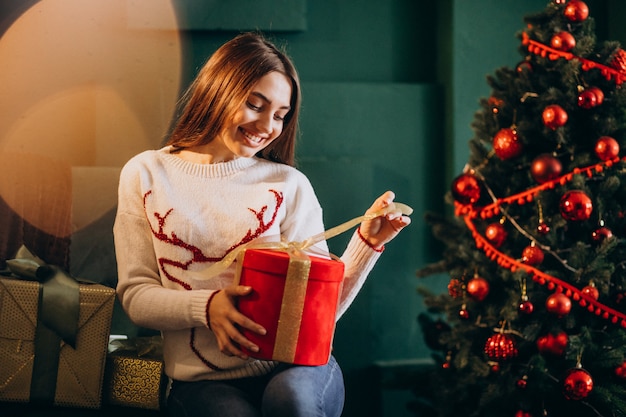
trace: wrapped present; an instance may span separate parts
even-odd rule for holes
[[[314,244],[341,234],[363,221],[372,219],[396,211],[408,216],[413,212],[413,208],[401,203],[393,202],[382,209],[360,216],[299,242],[249,242],[232,250],[220,261],[200,271],[188,271],[189,277],[200,281],[210,279],[225,271],[237,259],[236,283],[253,287],[253,294],[238,298],[238,309],[245,315],[266,328],[268,334],[261,336],[243,328],[242,333],[261,348],[259,352],[253,352],[243,349],[250,357],[304,365],[322,365],[327,363],[330,355],[335,326],[336,313],[343,280],[344,266],[342,262],[325,257],[306,254],[313,251]]]
[[[0,277],[0,400],[92,408],[100,408],[104,368],[115,294],[113,289],[97,284],[81,284],[58,268],[43,264],[37,257],[16,259],[7,262],[20,272],[20,278],[10,277]]]
[[[259,352],[245,351],[251,356],[259,359],[272,360],[303,365],[322,365],[327,363],[330,357],[335,327],[336,313],[343,279],[344,265],[341,261],[305,254],[299,251],[293,252],[263,249],[248,249],[243,252],[242,261],[238,263],[238,277],[240,285],[251,286],[254,290],[252,294],[238,299],[238,308],[242,313],[261,325],[267,330],[267,334],[262,336],[244,329],[243,334],[260,348]]]
[[[114,349],[107,356],[107,362],[105,376],[105,393],[104,398],[107,404],[155,410],[160,410],[165,403],[168,380],[164,373],[161,338],[159,335],[154,337],[144,337],[127,340],[110,342]]]

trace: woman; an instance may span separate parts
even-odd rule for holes
[[[123,169],[120,180],[118,209],[114,230],[119,275],[118,294],[125,311],[136,324],[162,331],[166,374],[173,380],[167,407],[172,416],[339,416],[343,407],[344,389],[341,371],[332,356],[327,365],[315,367],[296,366],[252,359],[242,352],[241,346],[253,352],[259,349],[239,331],[244,328],[262,335],[266,330],[237,311],[236,299],[250,293],[254,289],[233,284],[234,267],[206,280],[196,280],[194,276],[239,246],[252,241],[275,240],[301,241],[324,230],[321,207],[307,178],[293,167],[300,93],[298,76],[289,58],[259,34],[247,33],[238,36],[218,49],[201,70],[187,93],[185,106],[165,148],[141,153],[130,160]],[[342,258],[345,265],[345,278],[337,319],[345,311],[356,295],[384,247],[411,219],[397,212],[390,213],[362,223],[351,239]],[[368,210],[371,214],[391,204],[395,195],[389,191],[378,198]],[[315,246],[327,252],[326,241]]]

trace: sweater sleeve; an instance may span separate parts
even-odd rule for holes
[[[206,290],[182,291],[163,287],[152,241],[152,232],[144,213],[143,197],[140,185],[140,171],[127,166],[122,170],[118,195],[118,208],[113,230],[118,270],[117,294],[124,309],[131,320],[137,325],[158,330],[174,330],[202,326],[207,326],[206,309],[209,298],[214,291]]]
[[[355,231],[344,252],[340,259],[345,265],[344,280],[342,292],[337,313],[337,320],[341,317],[349,307],[356,297],[381,254],[367,245]],[[299,185],[297,196],[291,211],[296,215],[287,216],[289,220],[287,229],[282,230],[290,240],[302,240],[324,231],[323,214],[321,207],[312,187],[307,179]],[[321,252],[328,252],[327,242],[323,241],[315,245]]]

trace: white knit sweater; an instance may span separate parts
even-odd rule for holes
[[[146,151],[132,158],[123,169],[120,177],[118,209],[114,227],[115,245],[119,276],[117,291],[123,307],[133,322],[144,327],[160,330],[163,334],[165,370],[170,378],[187,381],[246,377],[268,373],[276,363],[251,359],[246,361],[222,354],[218,349],[216,339],[207,324],[207,302],[212,293],[231,284],[234,278],[234,264],[223,273],[208,280],[191,279],[189,272],[197,273],[218,261],[235,248],[255,239],[301,241],[323,231],[322,210],[308,179],[299,171],[289,166],[255,158],[239,158],[225,163],[197,164],[186,161],[171,153],[169,146],[158,150]],[[341,258],[345,265],[345,279],[337,319],[342,315],[355,297],[380,254],[369,247],[355,233]],[[323,250],[327,250],[326,242],[317,245]]]

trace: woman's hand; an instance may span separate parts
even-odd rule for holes
[[[247,286],[233,285],[220,291],[214,296],[209,305],[209,325],[217,339],[219,348],[221,352],[229,356],[237,356],[245,360],[249,357],[240,350],[240,346],[245,346],[249,351],[256,352],[260,349],[239,331],[238,327],[247,329],[262,335],[266,334],[266,330],[261,326],[239,312],[235,306],[235,301],[237,297],[245,296],[251,293],[252,288]]]
[[[366,220],[361,223],[359,230],[362,237],[375,249],[381,249],[384,245],[390,241],[405,227],[410,224],[411,220],[408,216],[405,216],[399,211],[392,211],[383,216],[380,216],[370,220]],[[393,201],[396,195],[391,191],[387,191],[375,200],[371,207],[366,212],[366,214],[374,213],[389,206]]]

